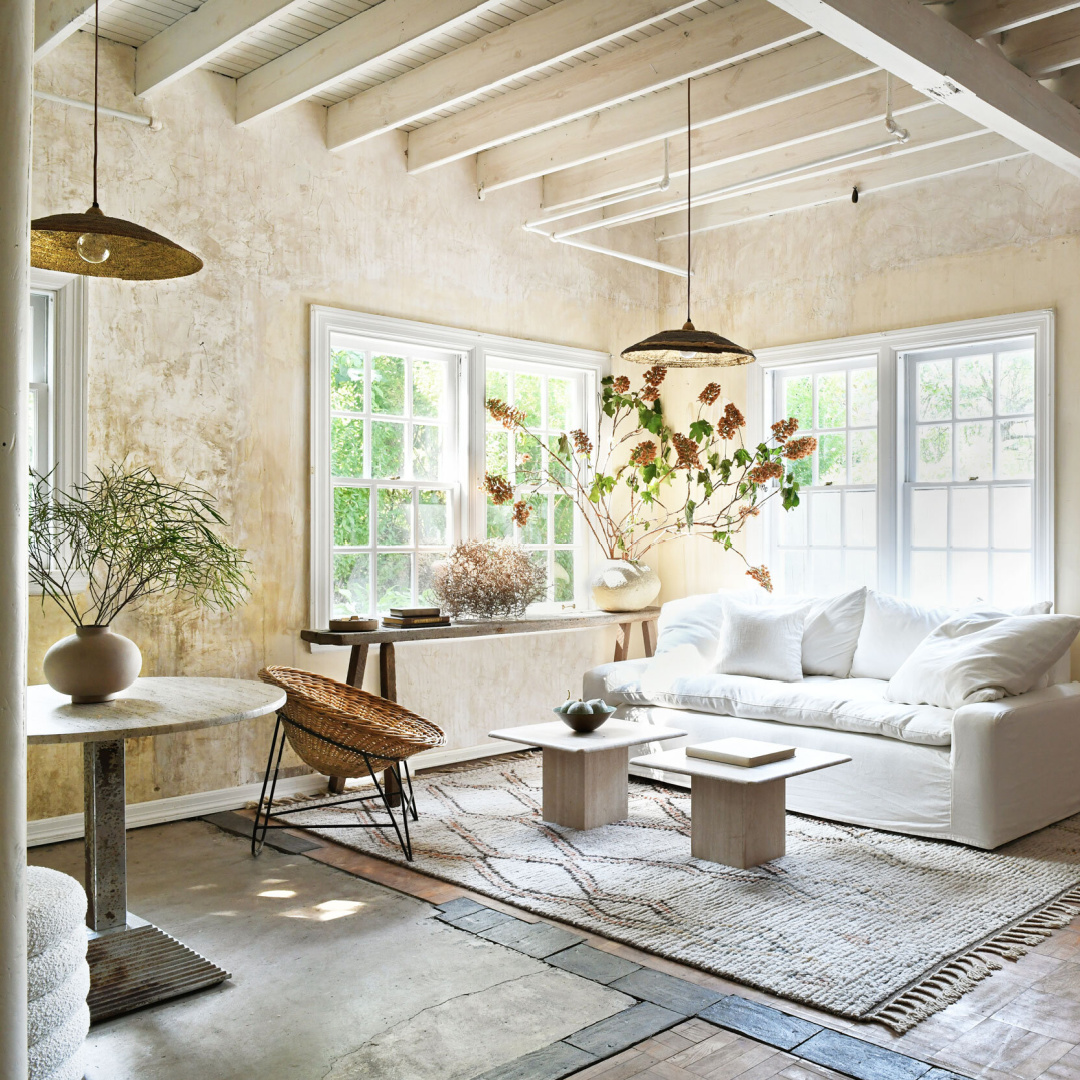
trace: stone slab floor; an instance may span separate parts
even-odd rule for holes
[[[129,908],[233,973],[232,980],[212,989],[95,1025],[89,1035],[86,1080],[467,1080],[633,1005],[628,996],[437,921],[429,904],[305,858],[267,849],[254,861],[245,841],[198,820],[132,830],[128,835]],[[30,849],[30,861],[82,877],[82,843],[78,841]]]
[[[129,831],[129,907],[232,972],[233,979],[219,987],[93,1026],[88,1042],[88,1080],[539,1080],[567,1073],[554,1067],[583,1029],[633,1009],[635,998],[597,982],[480,936],[500,912],[535,922],[535,917],[440,881],[304,833],[305,855],[269,850],[253,861],[247,841],[202,821],[191,821]],[[659,972],[778,1010],[923,1062],[919,1080],[1080,1080],[1080,919],[902,1037],[879,1025],[850,1022],[591,935],[581,947],[602,950],[612,963]],[[790,1053],[692,1017],[685,1022],[623,1040],[621,1050],[575,1074],[583,1080],[840,1080],[841,1074],[814,1062],[802,1049]],[[30,861],[82,877],[81,841],[30,849]],[[876,1063],[871,1056],[859,1065],[836,1065],[856,1080],[905,1080],[905,1062]],[[487,904],[484,924],[455,926],[432,905],[475,905]]]

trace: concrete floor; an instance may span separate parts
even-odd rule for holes
[[[255,861],[245,841],[198,820],[135,830],[128,833],[129,908],[233,973],[232,980],[212,989],[93,1026],[87,1044],[88,1080],[467,1080],[630,1006],[632,998],[434,920],[431,905],[307,859],[267,850]],[[29,861],[82,877],[81,841],[30,849]]]

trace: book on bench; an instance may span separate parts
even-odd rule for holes
[[[429,618],[441,616],[441,611],[439,607],[414,607],[408,608],[390,607],[389,616],[396,618]]]
[[[685,746],[686,756],[744,767],[753,767],[791,758],[795,755],[795,747],[741,738],[728,738],[706,743]]]

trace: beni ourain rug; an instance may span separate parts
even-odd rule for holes
[[[420,819],[412,824],[414,869],[533,912],[795,1001],[855,1019],[877,1020],[900,1032],[956,1000],[1009,958],[1014,960],[1080,912],[1080,815],[991,852],[788,814],[787,855],[761,867],[743,871],[695,859],[689,854],[690,798],[683,790],[631,780],[628,820],[582,832],[542,821],[540,754],[528,752],[426,774],[414,780]],[[320,834],[359,851],[408,866],[390,829],[336,829]],[[358,804],[302,815],[296,823],[319,834],[319,824],[371,819]],[[303,799],[293,805],[314,805],[323,800]]]

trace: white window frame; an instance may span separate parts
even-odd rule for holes
[[[586,584],[589,563],[599,549],[577,509],[575,501],[574,516],[575,523],[574,538],[572,544],[558,544],[553,539],[538,545],[526,541],[527,530],[512,526],[512,534],[532,555],[543,550],[553,580],[557,551],[571,551],[573,555],[574,579],[574,596],[572,600],[558,600],[553,597],[535,603],[530,610],[539,611],[559,611],[570,605],[575,607],[588,606],[590,597]],[[581,419],[577,422],[583,430],[592,431],[595,423],[597,380],[581,368],[571,368],[564,364],[509,356],[505,353],[490,349],[485,357],[485,380],[488,373],[487,356],[493,365],[507,372],[511,377],[522,376],[573,379],[581,377]],[[477,499],[480,506],[479,536],[487,536],[487,499]],[[514,438],[509,439],[508,476],[513,474]],[[545,481],[538,490],[545,497],[556,492],[555,485]],[[548,532],[553,538],[555,526],[554,500],[551,501],[552,512],[548,519]],[[484,418],[486,433],[497,427],[485,411]],[[553,430],[548,428],[540,437],[552,445]],[[485,438],[485,468],[486,464],[486,442]]]
[[[604,353],[312,304],[310,346],[310,464],[312,484],[310,502],[310,626],[326,627],[331,616],[333,517],[330,441],[330,339],[336,333],[457,354],[457,453],[460,464],[452,536],[482,538],[486,536],[486,498],[478,489],[485,473],[485,395],[487,355],[503,360],[558,366],[585,374],[586,424],[595,425],[596,400],[601,378],[610,370],[611,356]],[[579,605],[588,599],[584,580],[574,583]]]
[[[54,471],[54,485],[59,491],[70,492],[85,478],[87,467],[88,278],[80,276],[32,268],[30,278],[30,292],[49,294],[51,309],[51,339],[47,345],[47,381],[44,388],[47,398],[47,463]],[[31,595],[41,595],[40,587],[30,585]]]
[[[878,590],[887,593],[905,594],[902,541],[906,533],[904,508],[906,408],[906,381],[904,354],[1021,336],[1034,337],[1035,379],[1035,474],[1033,484],[1033,587],[1035,599],[1054,598],[1054,414],[1055,314],[1052,308],[1034,311],[756,350],[757,363],[748,369],[747,408],[750,435],[755,443],[765,439],[774,408],[773,387],[776,375],[790,369],[877,355],[878,385]],[[765,516],[753,557],[760,562],[772,548],[772,514]]]

